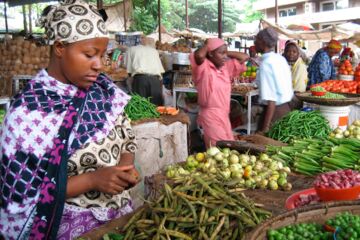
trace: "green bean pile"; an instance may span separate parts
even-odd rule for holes
[[[128,103],[125,108],[125,112],[131,120],[135,120],[134,121],[143,119],[152,118],[158,118],[161,114],[156,110],[156,106],[147,99],[136,94],[135,94],[131,96],[131,100]]]
[[[291,112],[281,119],[275,123],[267,134],[268,137],[287,143],[294,138],[310,138],[314,137],[325,138],[331,133],[331,129],[327,120],[323,117],[319,111],[315,111],[307,112],[295,110]]]
[[[200,239],[220,240],[231,239],[242,239],[247,232],[271,215],[271,213],[256,206],[251,200],[240,194],[236,193],[237,189],[229,190],[220,182],[215,179],[209,177],[207,178],[194,175],[187,178],[182,177],[175,180],[175,184],[171,187],[165,183],[164,192],[155,202],[149,202],[147,206],[138,211],[129,221],[124,227],[125,239],[181,239],[185,240]]]

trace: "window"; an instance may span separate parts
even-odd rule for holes
[[[296,15],[296,7],[291,7],[293,8],[280,9],[279,12],[279,17],[283,17],[292,16]]]
[[[348,8],[349,4],[349,1],[347,0],[339,0],[335,1],[328,1],[321,3],[321,11],[331,11],[341,9]]]

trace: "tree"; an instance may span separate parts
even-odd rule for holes
[[[206,32],[218,32],[218,0],[192,0],[188,3],[190,3],[190,10],[189,19],[191,27],[199,28]],[[223,32],[234,32],[236,25],[236,23],[240,22],[240,15],[241,13],[239,9],[236,5],[236,1],[223,1]]]
[[[243,12],[244,16],[243,21],[245,23],[250,23],[254,21],[262,19],[264,16],[262,12],[261,11],[257,11],[253,9],[253,3],[257,2],[259,0],[247,0],[247,1],[244,8]]]

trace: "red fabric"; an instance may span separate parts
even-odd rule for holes
[[[207,40],[207,45],[208,51],[213,51],[220,47],[224,45],[226,45],[225,41],[221,39],[217,38],[211,38]]]

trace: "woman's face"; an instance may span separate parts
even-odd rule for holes
[[[228,46],[224,45],[220,47],[209,53],[208,52],[208,57],[211,62],[218,68],[222,67],[224,64],[227,58],[227,47]]]
[[[294,62],[298,59],[299,55],[299,51],[298,48],[294,45],[289,45],[291,46],[288,46],[285,52],[285,58],[288,59],[286,60],[290,62]]]
[[[103,57],[106,51],[108,42],[108,38],[95,38],[93,39],[85,40],[65,45],[56,50],[59,58],[60,70],[60,76],[57,76],[58,80],[65,83],[70,83],[80,88],[87,89],[93,85],[97,78],[100,71],[103,66]]]

